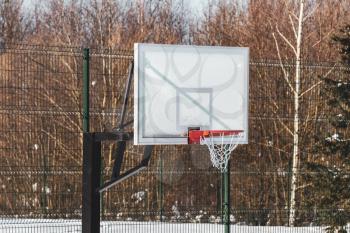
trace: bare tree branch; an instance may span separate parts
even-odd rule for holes
[[[278,33],[283,39],[290,47],[293,51],[296,56],[297,54],[297,52],[295,48],[291,43],[279,30],[278,26],[276,24],[276,29]]]
[[[286,82],[293,93],[295,93],[294,87],[292,85],[289,79],[289,77],[288,73],[285,68],[283,64],[282,59],[279,48],[278,42],[276,38],[274,33],[272,33],[272,35],[274,39],[276,46],[276,48],[279,60],[280,66],[284,74],[283,77]]]

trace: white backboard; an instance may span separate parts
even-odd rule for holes
[[[249,70],[249,49],[240,47],[197,46],[179,45],[144,44],[134,44],[134,144],[145,145],[170,144],[188,144],[187,134],[189,127],[198,127],[202,130],[244,130],[240,136],[234,139],[235,144],[248,144],[248,92]]]

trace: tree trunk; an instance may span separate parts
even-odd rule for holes
[[[289,220],[289,226],[295,226],[296,202],[296,197],[297,181],[299,170],[299,162],[300,158],[299,151],[299,123],[300,125],[299,116],[300,89],[301,67],[301,50],[302,36],[303,24],[304,0],[300,0],[300,5],[298,21],[298,27],[296,51],[296,68],[295,81],[294,104],[294,116],[293,139],[293,151],[292,166],[291,189],[291,194]]]

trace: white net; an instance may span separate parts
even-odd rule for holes
[[[208,137],[201,137],[201,144],[203,144],[207,145],[208,149],[209,149],[210,157],[213,167],[215,167],[221,171],[222,172],[226,172],[228,163],[231,153],[238,145],[232,143],[235,136],[236,135],[232,135],[228,136],[223,134],[220,136],[215,136],[216,139],[217,138],[221,138],[221,143],[218,144],[214,142],[214,138],[213,134]],[[229,144],[225,143],[225,141],[229,136],[231,140]]]

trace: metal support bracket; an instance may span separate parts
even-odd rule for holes
[[[117,141],[117,148],[116,152],[117,156],[115,159],[113,169],[111,180],[107,182],[100,187],[99,185],[94,185],[99,192],[103,192],[131,176],[132,176],[147,168],[152,154],[153,146],[145,146],[143,157],[140,163],[136,166],[126,171],[122,174],[120,174],[121,169],[124,157],[126,146],[126,141],[132,139],[133,133],[117,132],[101,132],[97,133],[84,133],[84,137],[87,139],[84,146],[84,164],[89,164],[89,166],[92,166],[90,160],[94,159],[94,164],[99,166],[98,170],[100,171],[100,165],[96,164],[95,158],[101,158],[101,141]],[[98,175],[94,173],[93,176]],[[97,144],[99,146],[93,146]],[[88,154],[91,157],[87,157]]]
[[[98,140],[113,140],[117,141],[117,147],[114,153],[114,162],[112,174],[111,179],[100,187],[99,188],[100,193],[107,190],[115,185],[128,178],[138,173],[143,170],[148,166],[149,162],[152,152],[153,146],[146,146],[144,150],[143,158],[140,164],[128,170],[121,174],[121,170],[124,158],[126,147],[126,142],[132,139],[131,134],[125,135],[123,133],[125,127],[129,125],[132,121],[124,123],[128,105],[128,101],[133,77],[134,64],[135,63],[131,62],[128,69],[128,76],[126,84],[121,115],[119,123],[117,128],[111,133],[99,133]]]
[[[102,185],[99,190],[100,193],[107,190],[112,187],[126,179],[138,173],[147,168],[148,165],[150,160],[153,148],[153,144],[152,146],[145,146],[143,157],[139,165],[136,166],[128,170],[122,174],[120,174],[120,169],[122,164],[125,148],[125,146],[121,143],[122,150],[124,150],[121,154],[118,155],[119,157],[115,159],[115,163],[114,166],[111,180]]]

